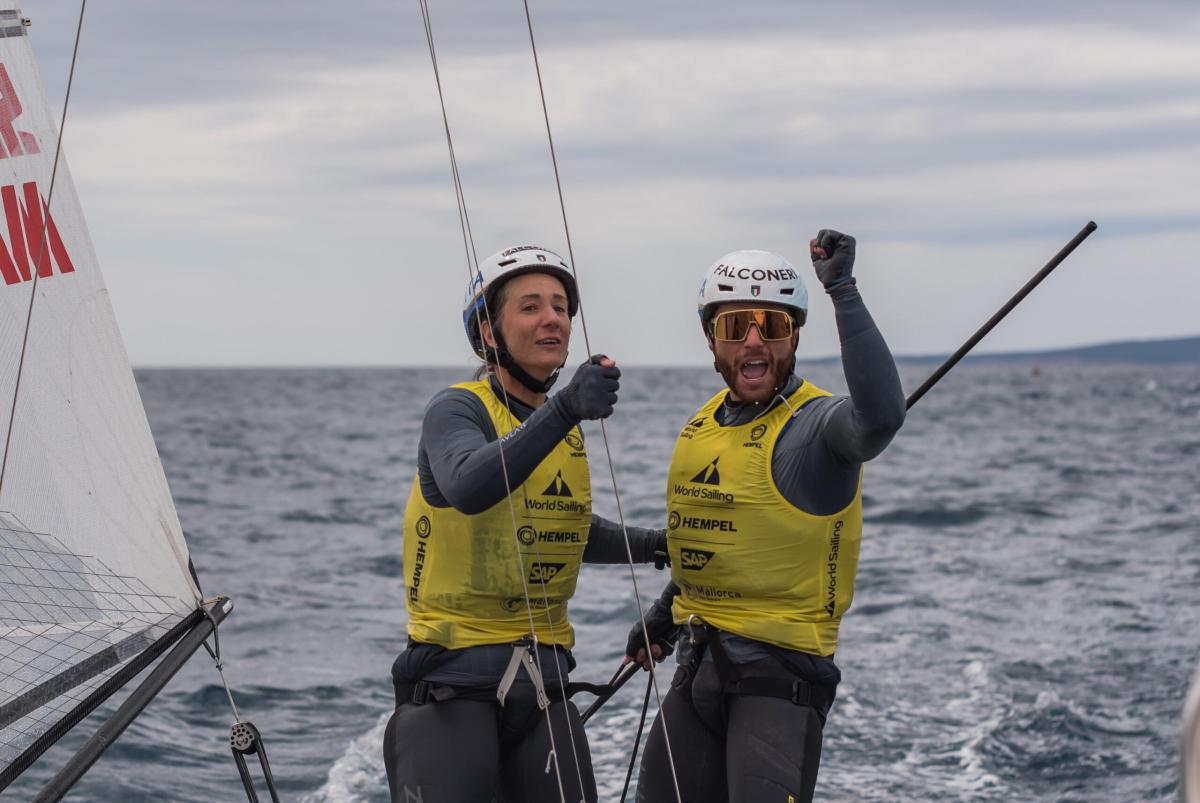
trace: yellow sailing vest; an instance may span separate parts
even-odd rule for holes
[[[805,383],[783,404],[758,419],[740,426],[719,426],[713,417],[726,393],[719,393],[700,409],[679,435],[670,468],[667,493],[668,533],[672,578],[682,591],[673,604],[674,622],[684,624],[693,615],[721,630],[783,647],[818,655],[834,654],[840,620],[852,601],[862,531],[861,472],[855,497],[844,509],[830,516],[817,516],[798,509],[784,498],[771,477],[771,462],[776,441],[788,419],[810,399],[830,393]]]
[[[511,494],[480,514],[468,515],[451,508],[434,508],[425,499],[416,478],[405,511],[403,556],[409,636],[417,642],[438,644],[451,649],[512,642],[530,633],[530,615],[539,641],[571,647],[575,637],[567,615],[568,602],[574,592],[591,522],[591,493],[587,459],[580,430],[576,426]],[[499,438],[521,425],[484,381],[454,385],[472,392],[483,401]]]

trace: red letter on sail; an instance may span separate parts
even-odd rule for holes
[[[52,275],[50,256],[53,254],[54,260],[58,265],[60,273],[69,273],[75,270],[43,198],[41,197],[35,182],[28,182],[24,184],[25,203],[21,209],[21,215],[25,230],[25,238],[30,256],[37,261],[37,270],[39,277],[46,278]]]
[[[30,262],[36,260],[38,277],[45,278],[52,276],[51,255],[61,274],[72,273],[75,269],[51,215],[34,181],[23,184],[25,203],[20,203],[13,184],[0,187],[0,202],[3,206],[11,244],[11,259],[7,249],[0,248],[0,272],[7,284],[31,280]]]
[[[13,123],[21,114],[23,109],[13,84],[5,66],[0,62],[0,142],[3,146],[0,150],[0,158],[25,154],[37,154],[40,150],[36,138],[31,133],[15,130]]]

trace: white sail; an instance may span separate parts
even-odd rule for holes
[[[135,654],[197,607],[200,594],[190,574],[188,551],[65,159],[61,155],[51,190],[57,137],[56,121],[47,101],[20,11],[12,0],[0,0],[0,440],[3,456],[0,503],[0,769],[6,765],[119,662]]]
[[[1181,773],[1180,796],[1181,803],[1200,803],[1200,670],[1196,671],[1183,708],[1181,736]]]

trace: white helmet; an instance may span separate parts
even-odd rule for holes
[[[568,299],[568,315],[573,318],[578,309],[578,292],[575,280],[565,260],[559,254],[539,246],[523,245],[505,249],[483,260],[468,285],[463,304],[463,322],[469,342],[477,355],[482,359],[488,359],[479,328],[479,320],[486,320],[489,314],[494,317],[498,312],[494,305],[496,295],[501,286],[510,279],[528,273],[545,273],[559,279],[563,283]]]
[[[806,320],[808,303],[807,292],[797,270],[784,258],[774,253],[758,250],[742,250],[726,254],[710,267],[700,288],[697,308],[705,331],[716,305],[732,301],[758,301],[789,307],[795,317],[798,326],[803,326]]]

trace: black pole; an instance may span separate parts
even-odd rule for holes
[[[591,705],[581,714],[581,722],[586,723],[591,716],[601,707],[626,683],[631,679],[642,666],[632,662],[621,670],[605,692],[597,696]]]
[[[920,387],[909,396],[906,402],[906,409],[910,409],[948,372],[1047,276],[1085,239],[1098,227],[1094,221],[1089,221],[1069,242],[997,312],[929,377]]]
[[[121,705],[34,799],[34,803],[57,803],[155,697],[227,615],[232,608],[232,600],[219,596],[206,617],[200,619],[192,629],[183,636],[171,651]]]

